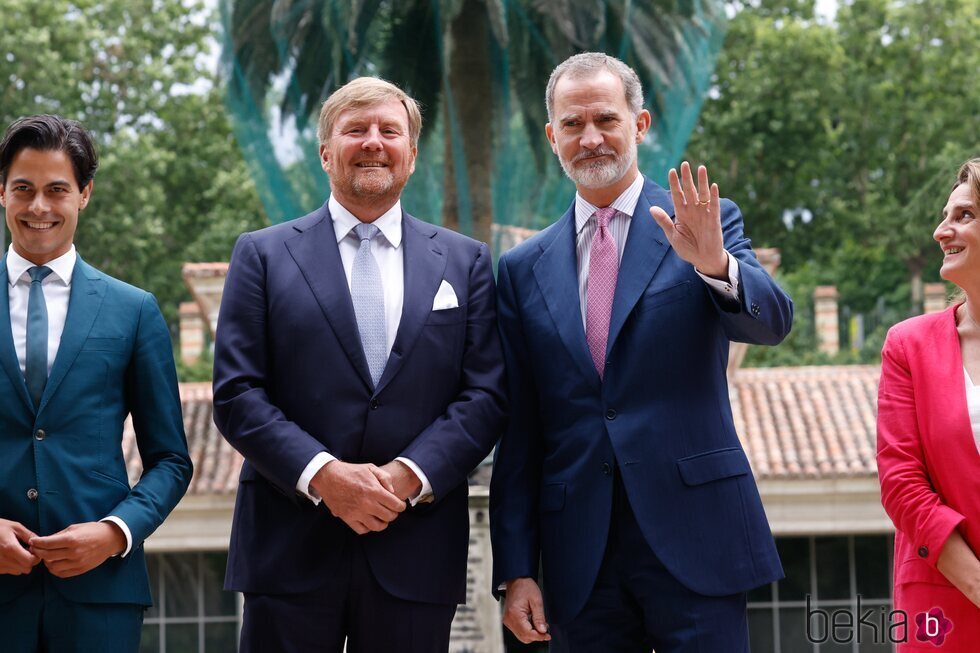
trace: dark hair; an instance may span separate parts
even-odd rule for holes
[[[96,151],[90,135],[79,122],[54,115],[40,114],[18,119],[9,126],[0,144],[0,184],[6,184],[8,172],[15,156],[23,149],[35,149],[45,151],[57,150],[65,152],[71,160],[79,189],[84,188],[94,177],[98,164]]]

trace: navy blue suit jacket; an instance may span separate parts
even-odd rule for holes
[[[113,514],[123,520],[131,531],[134,546],[126,557],[113,557],[85,574],[64,580],[51,576],[51,583],[68,599],[79,602],[152,604],[142,542],[161,524],[186,491],[193,471],[187,450],[169,331],[152,295],[95,270],[78,257],[73,271],[68,311],[63,333],[39,406],[35,412],[17,358],[10,327],[6,257],[0,259],[0,424],[0,517],[20,522],[38,535],[51,535],[74,523],[97,521]],[[130,489],[121,445],[124,420],[131,414],[144,470],[138,483]],[[47,572],[41,563],[29,576],[0,575],[0,604],[30,589]],[[28,488],[37,490],[37,499],[27,497]]]
[[[215,349],[214,420],[228,441],[244,455],[233,526],[226,579],[227,589],[260,593],[299,593],[321,588],[347,572],[339,567],[342,550],[359,537],[377,581],[392,595],[408,600],[453,604],[463,601],[468,540],[467,474],[488,454],[501,430],[504,410],[503,363],[495,317],[495,292],[489,251],[484,244],[403,214],[404,308],[393,348],[378,387],[373,390],[330,214],[325,205],[308,216],[241,236],[235,248],[223,294]],[[324,450],[347,462],[384,464],[402,455],[416,462],[431,482],[435,502],[409,508],[382,532],[358,536],[323,505],[316,506],[296,492],[297,479],[315,454]],[[443,279],[453,286],[459,307],[432,312],[434,298]]]
[[[604,381],[600,381],[587,348],[577,286],[574,203],[559,221],[501,257],[498,276],[499,316],[510,392],[511,418],[497,451],[491,488],[491,527],[494,557],[494,585],[518,577],[537,578],[541,559],[548,619],[562,624],[576,615],[589,595],[603,556],[610,521],[614,465],[618,469],[644,538],[676,579],[692,590],[707,595],[728,595],[780,578],[782,571],[750,466],[734,429],[726,376],[729,340],[775,345],[790,331],[792,302],[761,267],[744,235],[742,218],[735,204],[722,199],[724,246],[737,260],[741,277],[740,306],[732,312],[674,250],[648,211],[653,204],[673,215],[669,193],[647,179],[629,229],[612,310]]]

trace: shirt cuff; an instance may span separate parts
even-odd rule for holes
[[[740,277],[739,268],[736,260],[726,249],[726,254],[728,258],[728,280],[720,280],[705,275],[699,270],[695,268],[696,273],[701,277],[710,288],[727,298],[739,302],[738,288],[740,281]]]
[[[394,460],[402,462],[414,472],[421,482],[421,488],[417,496],[410,499],[410,504],[413,506],[417,505],[419,502],[430,497],[432,493],[432,489],[428,479],[417,464],[405,457],[398,457]]]
[[[322,499],[310,485],[313,478],[326,464],[338,458],[327,452],[318,452],[304,469],[299,478],[296,485],[296,491],[307,498],[316,505],[319,505]]]
[[[130,529],[122,519],[113,515],[111,515],[99,521],[104,522],[110,522],[118,526],[123,533],[126,539],[126,548],[121,554],[117,554],[121,557],[125,557],[130,553],[132,546],[132,537]]]

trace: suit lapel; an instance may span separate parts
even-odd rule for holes
[[[575,201],[556,225],[555,234],[551,241],[542,243],[543,252],[533,266],[533,272],[551,317],[556,326],[560,339],[583,374],[597,383],[599,379],[586,340],[580,305],[576,256],[574,209]]]
[[[321,209],[322,218],[293,238],[286,240],[286,246],[310,288],[326,319],[354,368],[368,388],[373,385],[360,339],[346,276],[340,255],[335,233],[328,209],[325,204]]]
[[[404,296],[402,314],[393,347],[375,393],[379,393],[398,372],[402,364],[414,345],[421,329],[431,311],[434,299],[444,275],[447,259],[435,238],[437,232],[432,227],[403,211],[402,224],[403,242]]]
[[[106,284],[100,273],[85,263],[79,255],[73,271],[68,309],[64,328],[58,351],[42,395],[38,413],[43,411],[77,357],[98,315],[105,294]]]
[[[666,236],[649,213],[652,204],[664,209],[669,215],[673,215],[673,207],[668,194],[647,179],[632,217],[617,280],[617,285],[613,303],[607,347],[607,358],[627,318],[656,272],[669,248]]]
[[[947,309],[941,320],[935,324],[932,341],[936,355],[929,358],[931,377],[938,381],[928,386],[933,393],[928,405],[945,407],[941,413],[941,427],[934,430],[942,435],[941,445],[956,451],[955,457],[964,461],[971,460],[976,461],[979,454],[972,428],[966,396],[966,385],[961,346],[956,325],[956,314],[958,304]],[[972,379],[975,384],[979,379]]]
[[[9,284],[5,254],[0,260],[0,364],[10,379],[12,386],[30,412],[34,413],[34,407],[29,395],[24,376],[20,369],[12,337],[11,322],[9,310]]]

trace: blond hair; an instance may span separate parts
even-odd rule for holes
[[[320,144],[328,142],[335,121],[344,111],[372,106],[390,99],[398,100],[406,109],[408,116],[409,137],[413,147],[417,145],[421,129],[422,118],[418,103],[395,85],[383,79],[371,77],[360,77],[344,85],[329,96],[322,106],[319,117],[317,134]]]

